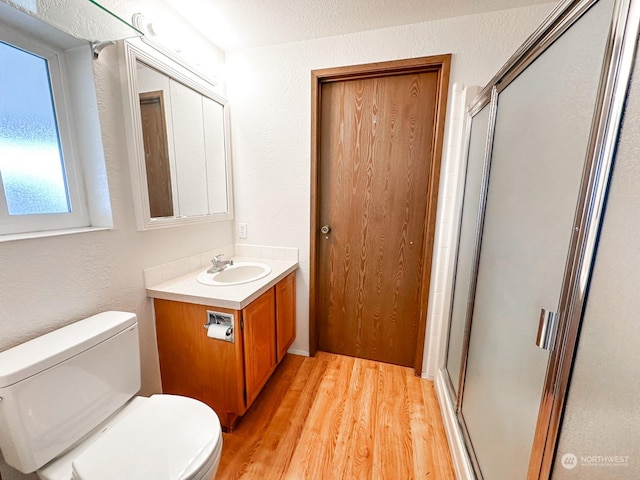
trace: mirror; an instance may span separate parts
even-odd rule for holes
[[[127,81],[125,107],[130,113],[127,128],[130,163],[138,229],[143,230],[196,222],[232,219],[231,185],[227,102],[214,91],[214,86],[149,46],[134,40],[124,42],[124,63]]]

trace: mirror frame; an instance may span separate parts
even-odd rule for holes
[[[141,231],[197,223],[229,220],[233,219],[232,168],[231,162],[230,147],[229,112],[227,100],[214,91],[214,85],[205,81],[198,74],[191,71],[139,39],[132,39],[122,42],[120,67],[121,65],[122,92],[129,164],[137,229]],[[140,107],[138,94],[137,61],[143,63],[222,105],[223,109],[226,180],[228,212],[190,216],[151,217],[150,210]]]

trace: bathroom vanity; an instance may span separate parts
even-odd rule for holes
[[[228,431],[233,430],[240,418],[252,404],[295,339],[295,288],[297,262],[271,262],[271,274],[261,280],[233,286],[215,287],[199,284],[194,273],[146,290],[154,300],[157,340],[163,392],[191,397],[203,401],[216,411],[224,428]],[[207,334],[207,325],[214,318],[231,318],[233,323],[233,335],[226,339],[210,338]]]

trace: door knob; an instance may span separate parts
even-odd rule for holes
[[[326,235],[330,233],[331,231],[331,227],[328,225],[323,225],[320,230],[322,234]]]

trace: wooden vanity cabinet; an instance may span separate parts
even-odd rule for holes
[[[157,340],[163,393],[182,395],[198,399],[212,407],[218,415],[225,430],[232,430],[263,388],[295,338],[295,271],[252,302],[241,311],[209,306],[159,299],[154,300]],[[207,322],[207,310],[234,314],[236,340],[232,343],[207,337],[205,326]]]

